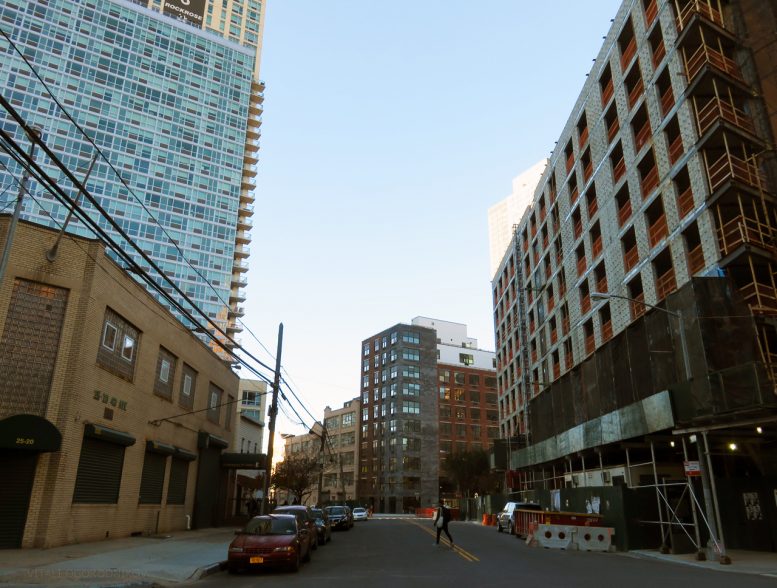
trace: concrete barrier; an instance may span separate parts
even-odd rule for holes
[[[614,529],[605,527],[578,527],[576,534],[576,542],[579,549],[586,551],[610,551],[612,547],[612,535],[614,535]]]
[[[577,549],[577,543],[575,543],[574,536],[578,529],[573,526],[538,524],[536,530],[533,534],[533,538],[538,546],[551,549]]]

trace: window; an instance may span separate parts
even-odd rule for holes
[[[354,422],[354,414],[355,413],[351,412],[350,413],[346,413],[342,415],[342,426],[344,427],[353,426]]]
[[[220,419],[221,400],[223,392],[220,388],[211,383],[209,389],[209,399],[207,415],[208,420],[218,424]]]
[[[157,371],[154,386],[154,393],[167,399],[171,400],[173,393],[173,381],[177,360],[175,356],[164,348],[160,347],[157,364]]]
[[[397,377],[398,373],[398,369],[396,366],[392,366],[394,367],[391,367],[390,374],[391,379],[395,379]]]
[[[402,393],[406,396],[420,396],[420,384],[414,383],[403,383],[403,388]]]
[[[107,349],[111,351],[115,350],[116,341],[118,334],[118,329],[110,321],[106,320],[104,327],[103,338],[102,345]]]
[[[420,344],[420,333],[413,331],[409,331],[407,332],[403,332],[402,337],[402,341],[406,343],[416,344]]]
[[[469,385],[472,386],[479,386],[480,382],[480,376],[478,375],[470,375],[469,378]]]
[[[463,373],[455,372],[454,375],[454,380],[455,384],[465,385],[465,374]]]
[[[416,349],[403,349],[402,355],[404,360],[415,361],[420,361],[420,351]]]
[[[420,371],[419,367],[415,366],[403,366],[402,373],[403,377],[416,379],[420,378]]]
[[[184,362],[182,371],[183,375],[181,381],[181,385],[179,397],[179,405],[185,408],[192,408],[194,404],[194,399],[196,384],[197,372],[192,367],[185,363]]]
[[[369,355],[370,353],[370,347],[369,343],[365,343],[363,346],[363,354],[365,357]]]
[[[459,354],[459,359],[460,363],[464,364],[469,366],[474,364],[474,356],[471,354]]]
[[[450,389],[446,386],[440,386],[439,389],[439,395],[440,399],[447,400],[451,399],[450,398]]]
[[[102,331],[102,343],[98,349],[97,364],[104,369],[125,380],[133,381],[137,347],[140,334],[139,330],[133,326],[110,308],[106,308],[104,323]]]
[[[450,371],[448,370],[440,370],[438,376],[439,382],[445,383],[450,381]]]
[[[402,412],[406,414],[420,414],[420,403],[416,401],[403,401],[402,406]]]

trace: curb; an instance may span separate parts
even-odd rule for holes
[[[187,581],[196,581],[210,575],[214,574],[227,568],[227,560],[223,560],[215,563],[200,567],[189,577]]]

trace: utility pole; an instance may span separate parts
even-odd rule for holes
[[[325,446],[327,431],[326,426],[322,425],[321,441],[319,457],[320,461],[320,469],[318,483],[317,506],[321,506],[322,502],[321,498],[323,486],[323,475],[325,464]]]
[[[263,494],[260,513],[267,514],[268,506],[268,497],[272,467],[275,426],[278,409],[278,398],[280,382],[281,357],[283,333],[283,324],[279,323],[278,342],[277,347],[276,360],[271,407],[269,413],[270,419],[266,469]]]
[[[17,224],[22,210],[24,193],[28,190],[26,186],[30,176],[30,173],[26,168],[21,180],[13,214],[8,227],[5,244],[0,261],[0,285],[2,284],[9,260],[11,248]],[[34,161],[34,154],[36,143],[40,138],[42,134],[42,127],[36,125],[25,127],[26,133],[31,142],[28,153],[29,159]]]

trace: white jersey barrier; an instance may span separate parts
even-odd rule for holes
[[[612,546],[612,535],[614,535],[614,529],[603,527],[578,527],[576,533],[576,542],[579,549],[586,551],[610,551]]]
[[[533,534],[533,538],[539,546],[552,549],[576,549],[577,545],[574,541],[574,535],[577,528],[573,526],[561,525],[553,525],[539,524]]]

